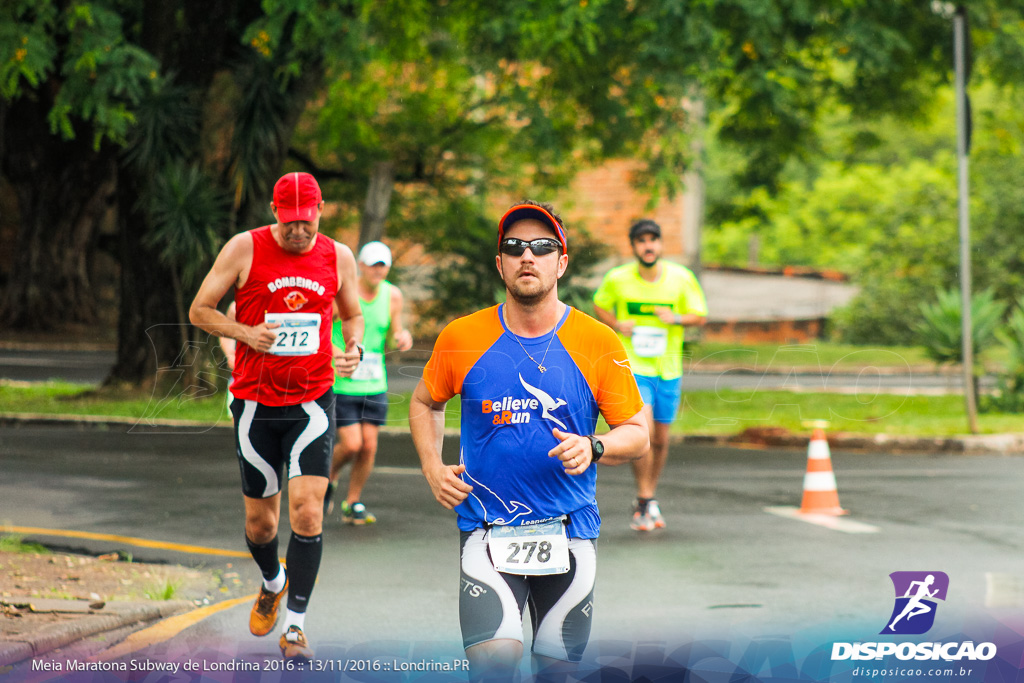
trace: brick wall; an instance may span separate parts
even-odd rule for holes
[[[665,257],[684,263],[683,222],[683,198],[681,193],[674,200],[663,199],[652,209],[645,209],[648,199],[645,194],[634,189],[631,183],[633,173],[642,166],[633,160],[614,160],[594,169],[583,170],[577,176],[570,189],[553,201],[565,220],[571,233],[574,226],[584,226],[598,239],[611,247],[618,262],[632,258],[627,234],[629,226],[640,218],[651,218],[662,226]]]
[[[825,320],[821,319],[807,320],[738,321],[710,321],[700,331],[702,341],[725,342],[743,344],[797,344],[808,343],[823,337]]]

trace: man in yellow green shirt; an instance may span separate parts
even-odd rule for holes
[[[669,429],[680,404],[684,331],[685,326],[701,326],[706,322],[707,308],[703,292],[693,273],[683,266],[662,260],[663,247],[660,226],[652,220],[640,220],[631,227],[628,235],[636,261],[615,268],[607,273],[594,296],[595,312],[599,319],[616,330],[626,349],[632,371],[640,389],[651,431],[649,452],[632,463],[638,491],[630,527],[639,531],[651,531],[666,525],[656,498],[656,487],[667,458]]]

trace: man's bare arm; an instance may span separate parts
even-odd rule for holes
[[[218,337],[228,337],[248,345],[258,351],[265,352],[271,347],[276,337],[271,330],[279,325],[262,323],[254,327],[242,324],[230,318],[216,308],[222,298],[232,286],[241,286],[243,273],[247,274],[252,261],[253,250],[252,237],[247,233],[242,233],[229,240],[218,255],[212,268],[205,278],[191,305],[189,312],[190,321],[199,328]]]
[[[465,482],[458,476],[465,471],[465,465],[444,465],[441,456],[444,427],[444,403],[438,403],[434,401],[422,378],[410,398],[409,423],[413,442],[420,459],[422,470],[437,501],[448,509],[452,509],[466,499],[473,487]]]

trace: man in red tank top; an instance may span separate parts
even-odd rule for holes
[[[312,658],[304,630],[304,617],[322,557],[323,500],[328,485],[335,427],[333,387],[335,374],[349,377],[361,360],[364,325],[357,296],[355,260],[349,248],[318,232],[324,204],[318,182],[307,173],[288,173],[276,183],[271,208],[277,223],[236,235],[225,244],[189,309],[191,322],[210,334],[237,340],[231,387],[236,441],[246,513],[245,528],[247,545],[263,576],[263,586],[250,614],[250,631],[258,637],[270,633],[277,621],[279,603],[287,590],[288,598],[280,645],[284,658]],[[281,475],[286,469],[292,534],[286,551],[287,573],[278,558],[278,524],[280,515]],[[332,346],[332,303],[336,304],[343,323],[344,350]],[[235,293],[235,322],[217,310],[217,305],[233,285]]]

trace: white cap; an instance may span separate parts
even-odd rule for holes
[[[381,263],[391,267],[392,261],[391,251],[386,245],[379,241],[372,241],[365,244],[360,251],[358,258],[359,262],[368,265],[373,265]]]

